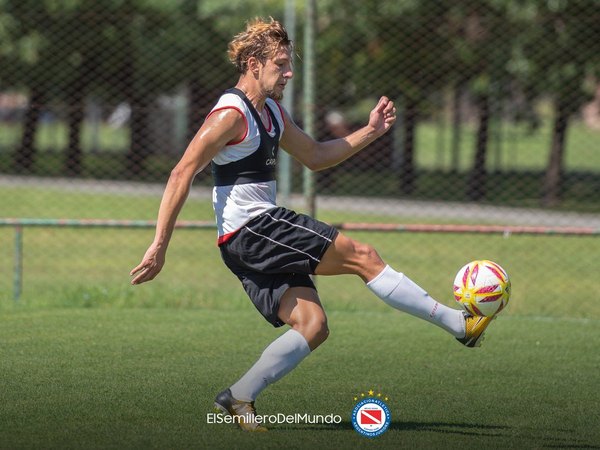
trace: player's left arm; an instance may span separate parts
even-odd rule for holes
[[[322,170],[336,165],[350,157],[387,132],[392,126],[396,118],[396,110],[392,101],[383,95],[370,114],[368,124],[345,137],[323,142],[316,141],[296,125],[287,112],[284,111],[285,128],[280,141],[281,147],[308,168],[315,171]]]

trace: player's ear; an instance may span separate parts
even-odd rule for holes
[[[248,72],[252,73],[255,77],[258,76],[260,67],[261,66],[260,62],[257,57],[251,56],[253,57],[248,58],[247,63]]]

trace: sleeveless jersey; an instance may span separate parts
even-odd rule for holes
[[[228,144],[213,158],[211,167],[214,181],[213,194],[213,207],[215,212],[219,244],[224,243],[232,235],[250,220],[266,211],[276,207],[276,183],[275,179],[276,161],[279,142],[284,126],[283,113],[279,104],[271,99],[266,99],[265,110],[270,123],[265,127],[256,109],[240,90],[234,88],[226,91],[208,115],[223,109],[235,109],[242,115],[246,123],[246,133],[240,141]]]

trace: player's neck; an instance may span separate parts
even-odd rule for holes
[[[259,113],[263,111],[266,100],[266,95],[262,94],[258,88],[258,87],[251,84],[242,79],[241,78],[235,87],[243,92],[248,99]]]

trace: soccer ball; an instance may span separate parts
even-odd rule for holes
[[[494,262],[487,260],[477,260],[468,263],[459,270],[454,281],[454,296],[457,302],[471,315],[486,316],[492,316],[500,312],[507,304],[510,298],[511,284],[508,276],[506,272],[501,266]]]

